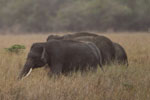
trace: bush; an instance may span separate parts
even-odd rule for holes
[[[6,48],[5,49],[5,50],[11,53],[16,53],[17,54],[21,52],[25,49],[25,46],[23,45],[16,44],[14,45],[10,46],[12,47]]]

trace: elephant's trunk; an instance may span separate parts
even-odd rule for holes
[[[25,64],[23,69],[18,78],[19,79],[21,79],[27,77],[31,72],[34,65],[32,61],[31,60],[27,60],[27,62]]]

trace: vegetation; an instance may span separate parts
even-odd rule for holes
[[[24,50],[25,48],[25,46],[23,45],[16,44],[14,45],[10,46],[12,47],[6,48],[5,49],[5,50],[11,53],[16,53],[17,54]]]
[[[144,33],[140,34],[124,34],[109,34],[105,35],[115,42],[119,43],[124,47],[128,54],[129,64],[128,69],[124,66],[118,65],[104,66],[104,73],[99,68],[97,73],[91,73],[89,72],[82,76],[79,71],[79,73],[75,73],[71,76],[64,76],[62,75],[58,78],[49,78],[47,74],[49,70],[45,68],[41,68],[33,70],[31,74],[26,78],[24,80],[18,81],[17,78],[24,65],[27,55],[32,43],[45,41],[45,40],[48,35],[40,35],[42,34],[36,35],[18,35],[17,37],[13,35],[1,35],[0,38],[1,45],[0,48],[0,100],[150,100],[150,66],[149,68],[150,62],[150,38],[149,34]],[[3,50],[5,48],[17,43],[23,44],[26,46],[25,53],[18,55],[11,55]]]
[[[47,32],[52,31],[50,32],[57,31],[61,32],[64,31],[83,31],[87,30],[94,31],[105,31],[109,30],[118,31],[123,31],[127,30],[132,31],[146,31],[150,30],[150,12],[149,14],[150,8],[150,0],[10,0],[0,0],[0,29],[2,30],[9,29],[9,30],[13,29],[17,29],[22,31],[31,32]]]

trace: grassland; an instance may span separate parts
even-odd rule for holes
[[[106,34],[105,36],[109,37],[113,41],[120,43],[124,47],[127,52],[129,61],[129,67],[127,68],[124,66],[118,65],[104,66],[105,73],[98,69],[97,73],[92,73],[88,72],[87,74],[81,76],[80,72],[75,74],[75,73],[71,76],[62,76],[58,78],[49,78],[47,74],[49,69],[44,68],[40,68],[33,71],[30,76],[20,81],[17,80],[17,76],[23,67],[27,54],[33,42],[41,42],[46,40],[47,35],[34,35],[36,34],[28,35],[0,35],[0,100],[150,100],[150,34],[144,33],[131,34],[127,33],[125,34],[121,33],[119,34]],[[24,53],[17,55],[8,53],[3,49],[9,47],[14,44],[24,44],[27,48]]]

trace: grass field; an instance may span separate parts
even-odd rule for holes
[[[63,76],[63,75],[58,78],[49,78],[47,74],[49,69],[43,68],[35,69],[28,77],[23,80],[19,81],[17,79],[18,75],[23,67],[28,52],[33,42],[39,42],[46,41],[46,37],[49,35],[34,35],[36,34],[28,35],[0,35],[0,100],[150,100],[150,34],[144,33],[131,34],[127,33],[125,34],[121,33],[119,34],[106,34],[105,36],[109,37],[113,41],[120,43],[125,49],[128,55],[129,63],[129,67],[127,68],[124,66],[118,65],[104,66],[104,72],[98,69],[97,73],[92,73],[88,72],[87,74],[81,76],[80,72],[75,74],[75,73],[71,76]],[[18,55],[14,54],[7,53],[4,49],[13,45],[14,44],[24,44],[27,48],[24,53]]]

